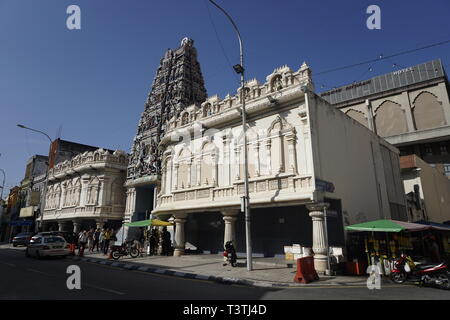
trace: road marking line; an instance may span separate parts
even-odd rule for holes
[[[0,262],[1,263],[7,265],[11,267],[16,267],[16,265],[4,262]]]
[[[87,287],[88,287],[100,290],[107,292],[113,293],[119,295],[124,295],[125,293],[118,291],[110,289],[100,287],[88,284],[81,284],[83,285]]]
[[[27,270],[33,272],[49,276],[53,276],[53,275],[37,270],[28,268]]]

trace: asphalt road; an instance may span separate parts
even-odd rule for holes
[[[412,285],[405,285],[383,284],[380,290],[370,290],[363,286],[359,287],[340,286],[318,287],[310,286],[302,288],[273,289],[221,284],[200,280],[187,279],[127,270],[92,263],[55,258],[39,260],[25,257],[23,249],[0,248],[0,299],[90,299],[111,300],[115,299],[184,300],[262,300],[266,299],[277,300],[303,299],[310,300],[322,299],[345,300],[412,300],[416,299],[435,300],[450,300],[450,291],[433,288],[422,288]],[[67,279],[70,275],[66,273],[68,265],[79,265],[81,272],[81,289],[68,290],[66,283]]]

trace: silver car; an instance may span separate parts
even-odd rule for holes
[[[40,236],[34,239],[33,243],[29,244],[26,249],[25,254],[27,257],[32,256],[39,258],[49,256],[59,256],[64,257],[70,254],[69,244],[65,240],[63,237],[50,235],[48,236]]]

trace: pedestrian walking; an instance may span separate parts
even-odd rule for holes
[[[166,256],[170,255],[171,251],[171,237],[169,232],[168,232],[166,227],[163,228],[162,237],[162,255],[166,255]]]
[[[105,232],[104,237],[104,248],[103,252],[105,256],[108,252],[110,243],[112,236],[112,234],[111,230],[107,229]]]
[[[90,229],[87,234],[88,236],[88,244],[89,252],[93,252],[94,235],[94,229]]]
[[[94,240],[93,245],[93,249],[96,249],[97,252],[99,252],[100,237],[101,233],[99,227],[94,233],[93,238]]]
[[[83,256],[84,250],[85,250],[88,239],[88,236],[86,230],[85,230],[83,231],[82,231],[79,237],[79,245],[80,243],[79,250],[79,256]]]

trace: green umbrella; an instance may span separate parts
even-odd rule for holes
[[[391,232],[412,231],[420,231],[425,230],[429,228],[429,226],[422,225],[418,224],[394,220],[378,220],[347,226],[344,228],[349,231],[361,231],[384,232]]]
[[[156,226],[168,226],[172,225],[172,223],[155,219],[150,219],[146,220],[136,221],[124,224],[125,226],[132,227],[137,227]]]

